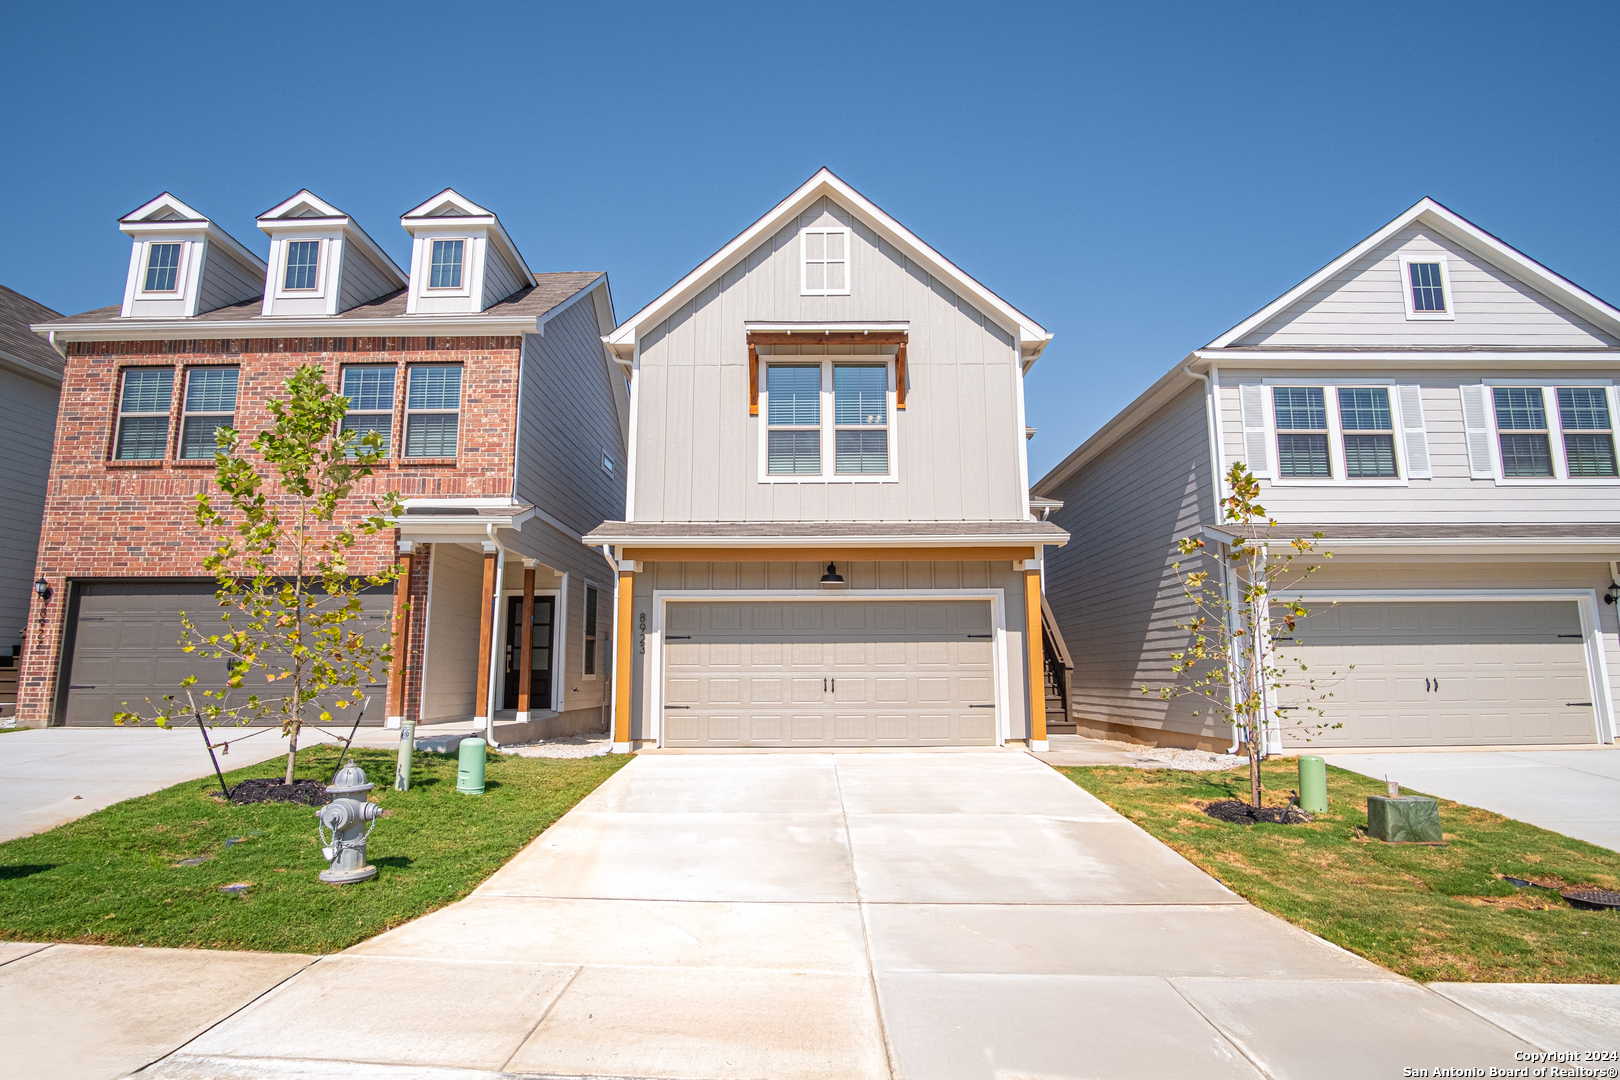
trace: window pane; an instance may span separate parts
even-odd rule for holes
[[[1346,471],[1348,477],[1396,477],[1396,471],[1392,435],[1348,435],[1344,437],[1345,449]]]
[[[795,366],[769,366],[767,379],[768,423],[772,425],[811,425],[820,423],[820,391],[821,371],[819,367]]]
[[[434,240],[432,249],[430,288],[459,288],[461,283],[464,240]]]
[[[1393,429],[1388,393],[1385,388],[1343,388],[1338,391],[1342,428],[1347,431],[1360,430],[1388,431]]]
[[[458,416],[454,414],[420,414],[410,416],[407,426],[405,456],[432,458],[454,458],[457,452]]]
[[[1327,426],[1324,390],[1318,387],[1277,387],[1273,389],[1276,418],[1276,425],[1279,430],[1325,430]]]
[[[597,630],[597,615],[598,593],[594,587],[587,587],[585,601],[584,633],[588,637],[595,637]]]
[[[181,445],[179,455],[180,459],[213,459],[217,448],[217,429],[232,427],[233,415],[215,415],[211,416],[188,416],[183,423]]]
[[[120,412],[157,412],[167,415],[171,406],[174,372],[172,368],[126,369],[120,406]]]
[[[835,422],[839,425],[886,425],[886,396],[887,372],[885,367],[864,366],[834,366]]]
[[[177,286],[177,276],[181,245],[177,244],[155,244],[150,246],[147,272],[144,287],[145,291],[174,291]]]
[[[807,263],[805,269],[805,285],[808,290],[821,290],[826,288],[826,281],[827,267],[825,263]]]
[[[817,475],[821,473],[819,438],[819,431],[776,431],[768,432],[768,472],[772,474],[802,474]]]
[[[1286,477],[1329,477],[1328,443],[1326,434],[1281,434],[1278,438],[1280,475]]]
[[[351,410],[392,410],[394,389],[395,369],[391,367],[353,367],[344,369],[344,380],[343,393],[349,398]]]
[[[165,457],[168,419],[167,415],[124,417],[120,422],[115,458],[121,460],[159,460]]]
[[[1547,436],[1542,434],[1526,435],[1505,434],[1500,437],[1504,476],[1510,477],[1551,477],[1553,473]]]
[[[408,409],[459,409],[462,371],[461,366],[432,367],[418,366],[410,368],[408,399]]]
[[[834,291],[843,291],[846,287],[846,265],[840,262],[827,264],[827,289]]]
[[[320,246],[320,241],[300,241],[288,243],[287,267],[284,282],[284,289],[315,289],[317,282],[317,263]]]
[[[805,251],[806,260],[823,260],[826,256],[826,246],[827,238],[826,234],[819,232],[807,232],[804,237],[806,246]]]
[[[1409,264],[1413,302],[1413,310],[1417,312],[1442,312],[1446,311],[1440,267],[1438,263],[1414,263]]]
[[[1571,434],[1565,436],[1566,454],[1569,477],[1616,476],[1616,460],[1612,436],[1608,434]]]
[[[1579,387],[1575,388],[1559,388],[1557,392],[1562,426],[1567,429],[1588,429],[1607,430],[1611,428],[1606,389],[1599,387]]]
[[[186,412],[233,413],[236,403],[239,369],[232,367],[190,369],[187,373],[185,408]]]
[[[383,435],[381,453],[386,456],[389,451],[389,436],[391,432],[391,415],[384,413],[346,415],[342,422],[342,430],[358,432],[354,441],[348,449],[348,456],[357,457],[363,449],[359,444],[359,440],[366,432],[377,431]]]
[[[836,434],[836,471],[840,474],[888,474],[887,430],[839,430]]]
[[[1542,392],[1539,387],[1495,387],[1494,394],[1497,425],[1499,429],[1544,430],[1548,427]]]
[[[586,639],[584,643],[584,652],[583,675],[595,675],[595,649],[597,643],[595,639]]]
[[[843,232],[835,232],[826,235],[826,247],[828,260],[835,261],[842,261],[845,257],[844,245],[845,239]]]

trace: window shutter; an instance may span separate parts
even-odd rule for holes
[[[1271,445],[1265,417],[1264,399],[1265,387],[1260,384],[1243,384],[1239,387],[1243,433],[1245,461],[1250,472],[1257,477],[1269,478],[1273,475],[1271,463]]]
[[[1400,385],[1395,388],[1400,412],[1405,455],[1406,473],[1409,478],[1427,479],[1433,476],[1422,406],[1421,386],[1416,385]]]
[[[1491,451],[1487,401],[1487,388],[1481,384],[1466,384],[1459,387],[1461,397],[1465,437],[1471,478],[1494,479],[1495,475]]]

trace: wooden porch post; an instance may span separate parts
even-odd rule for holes
[[[1027,562],[1024,570],[1026,618],[1025,640],[1028,665],[1028,695],[1030,711],[1030,741],[1032,750],[1043,751],[1047,748],[1047,737],[1045,708],[1044,652],[1041,595],[1041,574],[1039,569],[1030,569]]]
[[[521,723],[528,721],[531,705],[534,591],[536,575],[535,560],[525,559],[524,563],[520,665],[518,684],[517,721]]]
[[[484,545],[481,601],[482,607],[479,632],[479,646],[476,683],[475,723],[488,729],[490,725],[489,710],[491,670],[490,653],[494,635],[496,568],[496,552],[494,544],[486,541]]]
[[[395,584],[391,631],[392,655],[388,676],[387,701],[385,713],[385,723],[388,728],[400,728],[405,712],[405,674],[409,648],[410,608],[409,603],[413,558],[413,544],[409,541],[400,541],[397,546],[401,573]]]
[[[613,673],[615,696],[613,724],[613,748],[615,752],[631,752],[631,687],[634,663],[634,594],[635,580],[634,563],[621,561],[618,576],[618,608],[615,621],[615,649]]]

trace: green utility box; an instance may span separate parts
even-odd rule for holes
[[[1393,843],[1410,843],[1441,844],[1443,840],[1437,801],[1429,797],[1409,795],[1395,796],[1369,796],[1367,801],[1368,833],[1374,838]]]
[[[458,760],[457,791],[464,794],[481,795],[485,790],[485,774],[487,743],[483,738],[464,738],[459,745]]]
[[[1326,790],[1325,761],[1321,756],[1301,756],[1298,761],[1300,809],[1307,813],[1314,814],[1327,812],[1328,807]]]

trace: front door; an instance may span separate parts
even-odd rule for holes
[[[555,599],[550,596],[535,596],[533,600],[533,615],[530,710],[550,709],[552,700],[551,681],[553,626]],[[522,645],[522,596],[509,597],[507,612],[503,709],[518,708],[519,673],[521,669]]]

